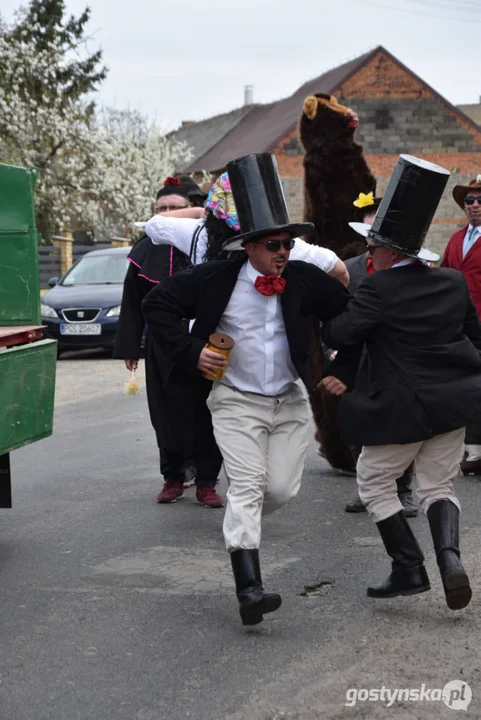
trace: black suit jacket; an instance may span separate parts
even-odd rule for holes
[[[143,313],[155,341],[161,347],[165,347],[173,358],[177,367],[185,371],[198,373],[197,364],[199,356],[211,333],[215,332],[235,286],[240,269],[246,261],[245,256],[240,259],[208,262],[168,278],[152,289],[143,302]],[[312,316],[324,321],[338,314],[347,304],[351,296],[341,283],[311,264],[294,261],[288,264],[282,276],[286,279],[286,286],[281,298],[284,321],[291,357],[298,374],[310,391],[308,376],[308,351]],[[351,377],[352,355],[358,353],[357,349],[339,354],[333,366],[333,374],[348,383]],[[182,331],[181,318],[196,318],[191,333],[188,337]],[[345,366],[349,370],[346,376]]]
[[[419,263],[377,272],[367,277],[360,286],[354,298],[340,315],[324,326],[324,339],[336,349],[365,342],[365,352],[356,380],[354,391],[343,396],[339,412],[339,422],[342,434],[348,443],[357,445],[400,444],[419,441],[462,427],[471,422],[481,421],[481,327],[464,279],[458,271],[427,267]]]
[[[361,255],[351,258],[345,261],[345,263],[349,273],[349,282],[348,289],[351,294],[354,295],[361,284],[368,275],[367,272],[367,252]]]

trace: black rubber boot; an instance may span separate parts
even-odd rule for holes
[[[384,520],[376,523],[387,552],[392,560],[392,572],[384,583],[368,587],[367,593],[369,597],[378,598],[390,598],[402,595],[411,595],[430,590],[430,585],[426,570],[423,563],[424,557],[407,521],[402,510]]]
[[[239,601],[239,610],[243,625],[255,625],[262,622],[264,614],[277,610],[280,606],[282,601],[280,595],[264,593],[260,574],[259,551],[255,549],[251,550],[240,549],[233,551],[230,555],[235,582],[237,597]]]
[[[459,510],[451,501],[445,499],[434,502],[430,505],[427,514],[441,576],[446,597],[446,601],[449,608],[454,610],[466,607],[470,602],[472,595],[468,577],[460,561],[459,538]]]
[[[414,476],[414,461],[405,471],[401,477],[396,480],[397,492],[399,499],[404,509],[404,515],[407,517],[416,517],[418,514],[418,509],[414,499],[412,484]]]

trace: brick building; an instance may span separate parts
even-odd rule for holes
[[[275,153],[284,186],[292,221],[302,218],[303,150],[299,140],[297,126],[305,96],[319,92],[335,95],[340,102],[349,106],[358,113],[360,122],[355,139],[363,145],[365,157],[378,182],[378,193],[383,191],[400,153],[410,153],[446,167],[453,173],[428,235],[428,246],[441,252],[451,234],[464,223],[463,215],[452,199],[451,190],[455,184],[465,183],[481,171],[481,128],[461,110],[452,105],[380,45],[373,50],[306,83],[290,97],[268,104],[252,104],[200,122],[185,123],[175,134],[176,138],[185,140],[193,147],[195,158],[184,170],[190,172],[208,171],[216,174],[223,171],[229,159],[249,153],[271,151]]]

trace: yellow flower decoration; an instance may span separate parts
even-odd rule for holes
[[[361,192],[358,197],[353,203],[353,205],[359,208],[367,207],[374,204],[374,197],[373,192],[366,194]]]

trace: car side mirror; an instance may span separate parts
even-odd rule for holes
[[[55,276],[50,278],[47,283],[49,287],[53,288],[58,282],[59,281],[59,277]]]

